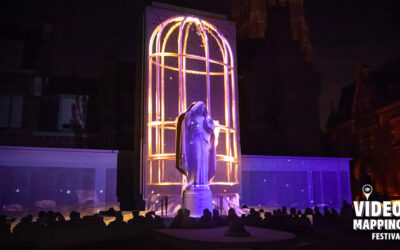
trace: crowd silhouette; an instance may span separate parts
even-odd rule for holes
[[[68,221],[62,214],[51,211],[40,211],[35,221],[32,215],[25,215],[11,231],[11,224],[14,220],[8,218],[4,215],[0,215],[0,241],[2,249],[57,249],[61,247],[75,249],[81,248],[108,249],[112,248],[115,244],[127,239],[131,242],[135,241],[134,245],[139,248],[138,244],[152,244],[157,249],[156,241],[151,240],[151,230],[167,228],[162,217],[158,216],[155,212],[149,212],[144,215],[139,215],[139,211],[132,211],[133,218],[125,223],[122,213],[111,208],[107,211],[92,215],[81,217],[80,213],[75,211],[70,212]],[[308,208],[303,212],[292,207],[288,212],[286,207],[268,212],[264,212],[261,208],[258,212],[255,208],[248,209],[246,205],[242,207],[243,214],[239,217],[233,208],[229,209],[228,215],[221,216],[218,210],[209,211],[205,209],[201,218],[190,218],[190,211],[186,209],[179,209],[176,215],[169,224],[168,228],[181,228],[185,229],[196,228],[206,228],[222,226],[227,226],[234,223],[241,223],[246,226],[261,227],[292,232],[298,235],[312,235],[315,227],[341,224],[346,225],[351,224],[354,212],[350,204],[344,201],[340,213],[333,208],[324,207],[322,213],[318,207]],[[106,225],[103,216],[112,216],[116,218]],[[126,248],[131,247],[127,242]],[[121,249],[120,244],[117,249]]]

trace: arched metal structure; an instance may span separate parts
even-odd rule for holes
[[[215,26],[208,22],[193,16],[174,16],[163,21],[156,26],[148,40],[147,57],[147,71],[145,123],[145,146],[144,151],[145,185],[150,186],[152,190],[158,186],[181,186],[185,180],[174,167],[175,151],[175,138],[177,117],[194,101],[202,101],[206,103],[208,109],[216,123],[217,139],[217,174],[211,182],[211,186],[231,186],[239,184],[239,178],[238,125],[237,117],[235,59],[231,46],[228,41]]]

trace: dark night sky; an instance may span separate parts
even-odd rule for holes
[[[356,62],[365,62],[375,68],[396,57],[400,56],[400,35],[399,31],[400,15],[400,1],[338,0],[304,0],[306,22],[310,28],[311,40],[314,52],[314,68],[321,73],[322,82],[320,102],[321,127],[325,127],[325,121],[329,113],[331,100],[338,103],[341,88],[353,81],[352,69]],[[41,20],[48,20],[54,23],[54,45],[52,58],[54,74],[65,75],[75,74],[87,77],[97,77],[103,68],[105,56],[116,55],[123,60],[134,61],[136,48],[135,41],[140,34],[135,33],[138,10],[138,1],[121,0],[117,1],[64,1],[1,1],[0,8],[0,27],[3,31],[15,25],[20,27],[31,26]],[[216,12],[229,13],[229,9],[223,7],[224,1],[178,1],[177,5]]]

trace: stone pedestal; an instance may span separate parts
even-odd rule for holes
[[[209,209],[212,214],[213,207],[212,200],[212,193],[209,187],[193,187],[193,186],[189,188],[191,189],[187,189],[183,191],[182,200],[182,208],[184,208],[190,210],[190,216],[193,217],[201,217],[203,214],[203,210],[205,209]]]

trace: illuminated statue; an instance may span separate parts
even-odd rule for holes
[[[144,196],[147,200],[147,210],[160,210],[160,197],[167,196],[171,215],[181,204],[180,199],[185,205],[188,199],[181,200],[183,190],[186,198],[190,194],[211,192],[227,210],[232,205],[238,208],[241,170],[237,92],[234,23],[223,20],[215,20],[215,24],[191,15],[176,15],[172,12],[149,8],[146,12],[146,83],[144,87],[144,111],[142,124],[145,129],[142,140],[143,157],[141,162],[143,170]],[[212,122],[207,127],[201,126],[194,135],[193,144],[186,140],[190,130],[187,122],[191,113],[203,113],[197,118],[204,119],[204,108],[215,124],[214,136],[209,130],[213,127]],[[218,145],[218,154],[215,161],[215,148],[205,149],[214,144]],[[205,103],[191,106],[192,102],[200,100]],[[180,119],[177,125],[177,117],[181,114]],[[218,173],[214,168],[218,164]],[[178,141],[173,137],[178,134]],[[204,159],[211,159],[211,163]],[[191,210],[191,215],[196,214]]]
[[[190,105],[188,109],[179,116],[177,125],[176,158],[176,167],[182,174],[186,176],[187,182],[183,195],[183,207],[189,209],[194,217],[201,216],[203,209],[208,208],[212,212],[212,195],[209,186],[209,182],[214,176],[216,168],[216,153],[215,144],[214,123],[209,115],[205,104],[199,101]]]

